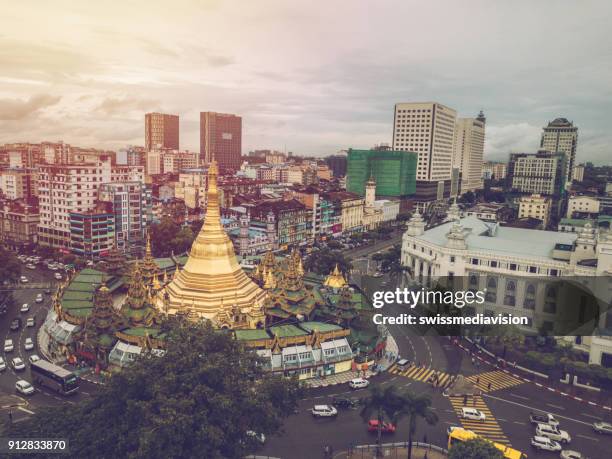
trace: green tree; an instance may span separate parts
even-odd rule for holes
[[[481,438],[477,438],[462,442],[457,442],[450,447],[449,454],[449,459],[503,459],[503,453],[494,446],[493,443]]]
[[[0,260],[2,260],[2,263],[0,263],[0,280],[4,281],[15,282],[18,280],[21,274],[22,265],[16,255],[11,251],[0,245]]]
[[[393,422],[396,420],[398,414],[402,407],[402,398],[396,393],[396,386],[388,386],[383,389],[379,385],[370,387],[370,393],[363,403],[363,407],[360,414],[363,420],[367,422],[374,416],[378,422],[377,437],[377,456],[381,455],[382,424],[386,418]]]
[[[352,269],[352,265],[348,259],[344,256],[342,252],[335,250],[331,250],[327,248],[322,249],[313,253],[307,257],[304,264],[306,270],[317,273],[321,275],[326,275],[330,273],[338,262],[340,270],[345,274]]]
[[[151,226],[151,244],[154,257],[168,257],[173,253],[177,255],[189,250],[197,234],[191,226],[180,226],[171,217],[163,217],[161,221]]]
[[[248,431],[270,435],[280,431],[284,418],[295,409],[301,390],[297,380],[272,375],[264,370],[260,360],[253,351],[248,351],[228,333],[213,330],[209,324],[196,324],[177,318],[164,325],[167,343],[166,353],[161,357],[147,353],[135,361],[131,366],[112,376],[108,385],[102,387],[98,394],[78,404],[40,410],[26,421],[7,426],[9,436],[69,438],[72,458],[182,458],[186,457],[227,458],[241,458],[257,449],[258,441]]]
[[[413,438],[416,432],[418,418],[423,418],[429,425],[434,425],[438,422],[438,418],[431,408],[431,400],[429,396],[425,395],[417,395],[411,392],[400,395],[401,407],[394,417],[398,420],[403,417],[408,417],[409,421],[409,436],[408,459],[411,458]]]

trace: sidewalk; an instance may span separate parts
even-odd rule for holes
[[[368,448],[356,448],[350,453],[346,451],[340,452],[333,456],[334,459],[369,459],[376,458],[376,447],[372,445]],[[431,449],[413,445],[411,458],[416,459],[445,459],[449,456],[442,452]],[[381,457],[393,459],[403,459],[408,458],[408,449],[405,447],[385,446],[383,445]]]

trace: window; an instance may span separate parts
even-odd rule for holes
[[[513,263],[510,263],[509,268],[509,269],[514,271],[517,270],[517,265]]]
[[[450,258],[450,262],[453,263],[455,262],[455,256],[451,256]]]
[[[490,264],[490,266],[494,268],[498,267],[498,262],[496,261],[491,261]]]
[[[471,261],[473,265],[479,265],[479,259],[475,258],[474,257]]]

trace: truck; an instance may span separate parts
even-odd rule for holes
[[[530,413],[530,423],[535,425],[540,424],[547,424],[556,427],[559,425],[559,421],[551,414],[547,413],[543,414],[538,414]]]

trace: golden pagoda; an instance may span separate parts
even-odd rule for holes
[[[153,257],[151,247],[150,233],[147,230],[145,255],[140,264],[140,269],[145,285],[152,286],[155,278],[156,278],[160,271],[160,270]]]
[[[170,314],[182,313],[194,320],[203,318],[212,321],[214,326],[221,328],[253,328],[265,326],[264,305],[267,293],[247,276],[237,262],[233,245],[222,226],[220,218],[217,184],[217,164],[213,161],[208,170],[208,205],[204,223],[191,248],[187,262],[181,270],[177,270],[172,280],[158,292],[156,302],[159,309]]]
[[[347,284],[345,279],[339,268],[338,264],[336,263],[335,267],[332,271],[326,278],[324,282],[324,286],[335,289],[339,289],[343,287]]]

